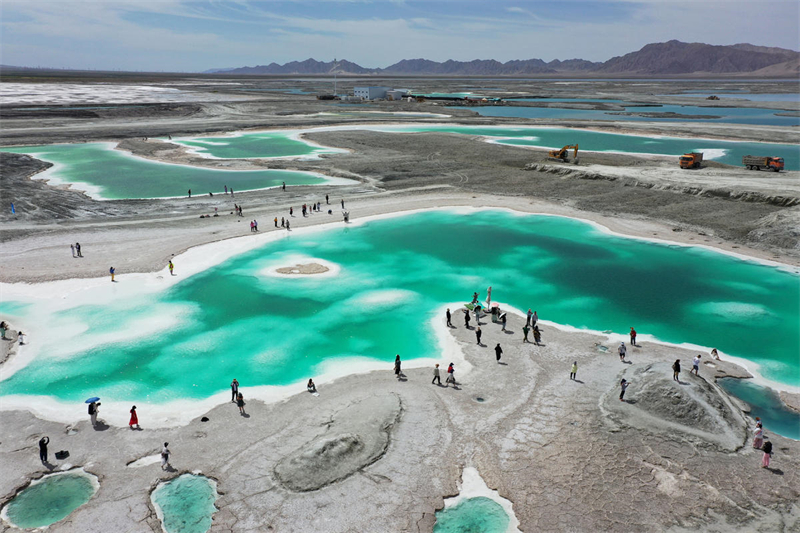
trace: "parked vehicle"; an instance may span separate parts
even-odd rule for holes
[[[777,172],[784,169],[784,159],[779,157],[755,156],[747,155],[742,157],[742,164],[750,170],[760,170],[765,169]]]
[[[679,157],[679,164],[680,168],[684,169],[695,168],[699,168],[703,159],[703,153],[691,152],[693,153],[687,153]]]

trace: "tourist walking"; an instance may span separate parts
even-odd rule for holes
[[[137,412],[136,409],[137,409],[135,405],[130,409],[130,415],[129,425],[130,429],[140,429]],[[135,424],[136,428],[133,428]]]
[[[170,259],[168,262],[168,266],[171,277],[172,276],[174,275],[174,265],[172,261]]]
[[[236,402],[239,389],[239,384],[238,380],[234,378],[231,383],[230,385],[232,394],[232,402]]]
[[[754,436],[752,445],[754,449],[759,449],[762,447],[764,440],[763,429],[761,421],[757,421],[755,430],[754,431]]]
[[[679,377],[680,372],[681,370],[680,359],[678,359],[673,363],[672,367],[673,371],[673,380],[680,382]]]
[[[168,447],[168,442],[164,442],[164,444],[161,453],[161,466],[162,470],[166,470],[166,469],[170,468],[169,460],[171,453]]]
[[[533,314],[531,308],[529,308],[527,312],[526,325],[527,326],[531,325],[532,315]]]
[[[772,455],[772,449],[773,447],[771,441],[766,441],[763,445],[762,449],[763,453],[762,464],[762,468],[768,468],[770,464],[770,460]]]
[[[439,364],[435,364],[435,366],[433,372],[433,378],[431,383],[433,384],[438,382],[438,385],[441,385],[440,374]]]
[[[326,201],[326,205],[329,205],[329,196],[327,193],[325,197]]]
[[[504,332],[506,331],[507,315],[508,314],[504,313],[501,316],[502,328],[500,329]]]
[[[620,383],[621,391],[619,397],[620,401],[624,401],[624,396],[629,384],[626,379],[623,378]]]
[[[286,228],[288,232],[290,229],[290,222],[287,218],[286,224]]]
[[[626,347],[623,341],[622,343],[621,341],[618,351],[621,363],[622,362],[624,362],[626,353]]]
[[[632,326],[630,329],[630,343],[632,346],[636,346],[636,338],[637,334],[634,328]]]
[[[690,371],[690,375],[693,372],[697,376],[699,376],[699,366],[701,358],[701,357],[700,353],[693,358],[692,365],[693,363],[692,370]]]
[[[83,257],[82,254],[81,247],[80,243],[76,242],[75,245],[76,252],[78,257]]]
[[[477,342],[477,343],[480,347],[481,343],[481,340],[482,332],[479,326],[478,325],[475,331]]]
[[[577,362],[576,360],[572,365],[570,373],[570,379],[575,381],[577,372],[578,367]]]
[[[0,339],[4,340],[8,340],[6,336],[7,331],[8,327],[8,323],[4,321],[0,322]]]
[[[50,440],[48,436],[44,436],[38,441],[39,449],[39,453],[40,461],[45,465],[48,461],[48,445]]]
[[[20,345],[24,345],[25,344],[24,340],[25,334],[21,331],[19,331],[18,334],[18,340]]]
[[[75,248],[74,244],[71,244],[70,246],[73,259],[74,258],[76,257]]]
[[[286,186],[285,182],[282,182],[282,191],[285,191],[286,190]]]
[[[250,224],[250,231],[253,232],[254,232],[254,223],[251,219]]]
[[[468,329],[470,329],[470,325],[469,324],[470,320],[469,311],[465,309],[464,311],[465,315],[465,327]]]
[[[285,221],[284,217],[281,217],[281,228],[285,228]]]
[[[228,188],[226,184],[224,187],[224,192],[227,196],[228,190]]]
[[[254,219],[253,223],[254,225],[254,231],[257,232],[258,232],[258,224],[257,220]]]
[[[189,189],[188,192],[188,198],[191,198],[191,189]]]
[[[448,375],[446,379],[446,385],[444,386],[447,386],[447,384],[451,383],[455,386],[456,385],[456,381],[454,375],[454,363],[451,362],[448,367],[447,372]]]
[[[528,324],[527,324],[522,328],[524,336],[524,337],[522,342],[525,343],[529,342],[528,339],[528,335],[530,331]]]
[[[496,359],[499,364],[501,357],[503,351],[500,344],[500,343],[497,343],[496,348],[495,346]]]
[[[446,320],[447,326],[451,328],[455,326],[452,325],[451,318],[451,313],[449,308],[447,308],[446,313]]]
[[[538,327],[534,325],[533,329],[534,341],[537,346],[539,346],[541,341],[541,332]]]
[[[396,357],[394,364],[394,372],[398,379],[399,379],[402,374],[401,373],[401,360],[399,354],[397,354]]]
[[[276,216],[274,219],[274,225],[276,229],[278,226],[278,220]]]
[[[341,199],[341,208],[344,209],[345,205],[345,203],[343,199]]]
[[[246,414],[244,410],[245,403],[244,400],[243,395],[240,391],[237,396],[237,405],[242,416]]]
[[[293,207],[290,206],[289,212],[290,216],[293,216]]]
[[[535,310],[531,318],[531,325],[534,326],[535,326],[538,321],[538,315],[536,311]]]
[[[111,277],[111,281],[114,282],[115,282],[115,269],[112,265],[112,267],[110,267],[109,272]]]

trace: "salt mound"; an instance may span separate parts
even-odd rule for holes
[[[699,377],[682,372],[681,383],[673,381],[671,363],[656,363],[645,365],[633,365],[623,372],[617,382],[623,377],[631,383],[626,394],[626,402],[620,402],[618,398],[619,386],[615,387],[603,397],[603,408],[614,422],[652,432],[690,441],[697,445],[704,445],[728,451],[735,451],[743,445],[747,437],[747,423],[741,411],[718,386]]]
[[[317,490],[330,484],[344,479],[380,459],[388,447],[391,429],[400,416],[401,410],[399,398],[391,393],[378,397],[373,397],[351,405],[336,413],[326,433],[308,442],[280,461],[275,468],[275,476],[283,486],[293,491],[302,492]]]

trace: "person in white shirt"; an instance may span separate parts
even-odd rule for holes
[[[622,343],[621,341],[618,351],[620,357],[620,361],[624,362],[627,349],[623,341]]]
[[[697,354],[693,359],[693,364],[692,371],[689,373],[693,372],[696,374],[695,375],[699,376],[699,367],[701,356],[701,355]]]

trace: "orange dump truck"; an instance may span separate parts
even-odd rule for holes
[[[784,159],[779,157],[753,156],[747,155],[742,157],[742,165],[751,170],[760,170],[765,169],[777,172],[784,169]]]
[[[679,157],[679,164],[680,168],[684,169],[693,168],[699,168],[701,163],[703,159],[703,153],[691,152],[693,153],[687,153]]]

